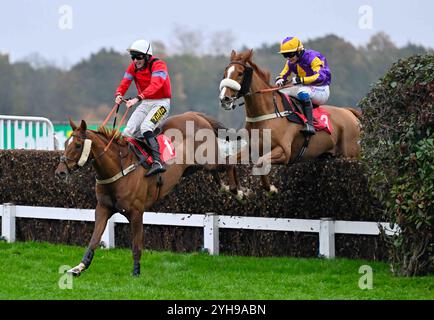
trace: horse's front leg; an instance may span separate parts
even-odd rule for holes
[[[278,193],[278,190],[274,185],[270,184],[270,180],[268,175],[262,175],[260,176],[261,182],[261,184],[264,190],[266,190],[268,196],[272,196]]]
[[[98,203],[95,212],[95,225],[93,233],[88,247],[79,265],[67,271],[70,275],[79,276],[84,270],[88,269],[92,261],[94,254],[95,249],[99,246],[101,239],[103,233],[106,227],[108,219],[110,218],[113,213],[110,209]]]
[[[137,210],[131,214],[130,222],[131,224],[133,240],[132,241],[132,248],[133,258],[134,262],[132,276],[140,276],[140,263],[143,247],[143,220],[142,213]]]
[[[250,194],[249,190],[244,191],[239,182],[235,165],[227,165],[226,173],[228,181],[228,185],[225,184],[219,177],[217,172],[214,173],[216,182],[220,185],[220,189],[222,192],[229,193],[233,194],[238,201],[242,201],[243,200]]]
[[[269,195],[273,195],[277,193],[278,189],[274,185],[270,184],[268,175],[271,169],[271,164],[280,164],[288,162],[289,157],[285,151],[281,146],[277,146],[268,153],[259,158],[253,170],[253,175],[260,175],[261,181],[263,188],[267,191]]]

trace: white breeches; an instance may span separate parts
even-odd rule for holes
[[[330,93],[329,86],[314,86],[300,85],[297,85],[279,90],[281,92],[290,95],[288,96],[298,97],[299,92],[307,92],[309,95],[311,99],[313,104],[320,105],[322,105],[326,103],[329,97]]]
[[[132,137],[141,138],[143,133],[147,131],[153,131],[162,124],[167,117],[169,113],[170,109],[170,99],[166,99],[144,100],[136,107],[136,109],[131,116],[123,132],[124,135]]]

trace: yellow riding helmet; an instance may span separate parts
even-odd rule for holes
[[[304,49],[302,42],[296,37],[287,37],[281,42],[279,54],[280,53],[284,53],[300,51]]]

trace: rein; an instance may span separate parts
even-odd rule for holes
[[[141,165],[140,162],[136,162],[124,169],[122,165],[122,156],[119,150],[119,155],[120,157],[119,162],[121,171],[112,177],[107,179],[100,179],[96,178],[96,184],[109,184],[114,182],[127,175],[136,169]],[[116,120],[120,105],[116,103],[115,104],[110,112],[103,122],[101,126],[105,126],[108,121],[115,111],[116,109],[115,118],[113,124],[113,131],[116,127]],[[104,155],[107,151],[114,140],[116,135],[114,133],[112,137],[99,155],[93,159],[95,161]],[[120,129],[128,114],[129,110],[132,107],[127,107],[119,123],[118,128]],[[158,174],[157,187],[157,200],[159,196],[162,184],[162,180],[160,174]],[[126,102],[131,99],[122,99],[122,102]]]
[[[64,164],[69,172],[71,172],[79,168],[79,167],[83,167],[89,158],[91,152],[92,142],[85,132],[84,135],[71,134],[71,137],[76,137],[80,138],[84,140],[83,149],[80,156],[79,160],[77,161],[64,155],[60,156],[60,162]],[[133,171],[138,167],[138,163],[134,163],[125,169],[123,169],[122,162],[122,155],[119,150],[119,159],[120,163],[121,171],[114,176],[110,178],[106,179],[100,179],[96,178],[96,184],[108,184],[114,182]],[[92,164],[93,163],[105,154],[104,150],[98,157],[91,159]],[[68,160],[70,162],[74,162],[74,164],[71,168],[68,164]],[[99,132],[91,130],[96,134]]]
[[[257,92],[248,93],[248,95],[258,94],[262,94],[266,93],[273,92],[283,89],[288,88],[293,86],[293,84],[289,84],[279,87],[273,87],[256,91]]]
[[[109,178],[105,179],[100,179],[96,178],[96,183],[99,184],[109,184],[114,182],[127,175],[131,172],[133,171],[139,166],[137,162],[132,164],[126,168],[124,170],[122,163],[122,159],[126,156],[122,157],[121,149],[118,153],[119,157],[119,165],[121,169],[122,170],[115,175]],[[111,145],[108,143],[102,152],[95,158],[91,160],[94,162],[99,158],[103,156],[108,149],[106,150],[107,146]],[[110,141],[112,141],[115,136],[114,134],[112,138]],[[99,132],[94,132],[97,133]]]
[[[111,116],[113,113],[115,109],[116,111],[116,116],[114,120],[113,127],[113,129],[115,129],[116,123],[116,119],[120,104],[115,104],[109,114],[104,121],[102,125],[104,127],[108,120]],[[127,116],[128,115],[129,109],[132,107],[127,107],[122,117],[118,126],[120,129]],[[103,153],[105,153],[106,152],[113,141],[115,137],[115,135],[113,135],[111,139],[104,149]],[[126,102],[130,99],[122,99],[122,102]]]

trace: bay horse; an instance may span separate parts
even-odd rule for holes
[[[350,158],[356,158],[360,153],[359,139],[360,135],[360,124],[359,120],[361,113],[354,109],[325,105],[320,106],[328,112],[328,120],[333,130],[331,134],[324,131],[319,131],[309,139],[307,149],[302,147],[306,141],[305,137],[300,131],[303,125],[287,121],[285,115],[282,97],[276,94],[277,88],[270,86],[270,73],[260,68],[252,61],[253,49],[238,53],[233,50],[230,57],[230,61],[224,72],[223,79],[220,84],[220,105],[226,110],[233,110],[237,99],[244,98],[246,117],[245,127],[251,136],[252,130],[259,130],[259,146],[263,146],[263,131],[267,129],[271,130],[271,151],[261,156],[257,161],[256,166],[275,164],[287,164],[296,160],[314,159],[325,153]],[[261,175],[262,186],[270,194],[278,192],[277,188],[271,184],[267,175]],[[303,153],[299,152],[304,149]]]
[[[234,166],[218,162],[217,155],[214,163],[197,164],[194,159],[193,163],[186,163],[187,152],[195,152],[201,144],[195,140],[194,134],[201,129],[209,129],[216,138],[216,130],[224,128],[220,123],[210,117],[198,112],[187,112],[169,117],[163,125],[162,130],[172,141],[176,151],[176,159],[172,164],[167,163],[167,171],[159,175],[143,177],[147,171],[137,160],[124,138],[117,130],[110,130],[102,126],[96,131],[87,129],[87,124],[83,119],[78,127],[71,119],[72,135],[65,144],[65,150],[55,171],[56,177],[65,178],[71,173],[90,161],[95,169],[97,178],[95,190],[97,203],[95,211],[95,224],[91,240],[80,264],[67,272],[77,277],[90,266],[96,249],[99,245],[108,220],[114,214],[118,212],[125,216],[131,224],[132,231],[133,275],[137,277],[140,273],[140,261],[144,243],[143,234],[143,212],[170,192],[189,168],[197,168],[212,171],[215,179],[220,182],[217,170],[226,170],[229,182],[228,190],[237,195],[238,181]],[[180,140],[172,137],[170,131],[180,134]],[[193,125],[194,131],[189,130],[188,122]],[[115,134],[112,144],[105,149]],[[187,147],[188,143],[194,148]]]

